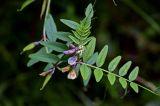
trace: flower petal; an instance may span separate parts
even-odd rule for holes
[[[73,65],[75,65],[77,60],[77,56],[73,56],[68,59],[68,64]]]
[[[63,51],[64,54],[72,54],[76,52],[76,51],[75,47],[74,49],[70,49],[70,50]]]
[[[77,75],[75,71],[76,70],[73,70],[69,72],[67,78],[70,79],[75,80],[73,79],[77,78]]]
[[[62,68],[62,71],[63,73],[69,71],[70,69],[70,65],[67,66]]]

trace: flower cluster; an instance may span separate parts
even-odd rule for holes
[[[76,67],[77,65],[80,61],[80,55],[82,52],[82,48],[80,47],[76,47],[75,45],[71,44],[69,46],[69,50],[67,50],[63,52],[65,55],[69,55],[70,57],[68,59],[68,66],[65,67],[60,70],[63,72],[68,72],[69,71],[68,75],[68,79],[73,79],[77,78],[77,74]]]

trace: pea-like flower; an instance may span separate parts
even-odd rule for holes
[[[75,49],[71,49],[64,51],[63,52],[63,53],[69,55],[67,54],[72,54],[76,53],[76,49],[74,48]]]
[[[79,48],[72,44],[69,45],[69,50],[62,51],[64,52],[62,53],[69,55],[76,54],[79,50]]]
[[[55,70],[55,68],[50,68],[50,69],[39,74],[39,75],[44,77],[48,75],[49,74],[53,74]]]
[[[68,64],[72,66],[77,64],[78,57],[77,56],[73,56],[68,59]]]
[[[73,79],[77,78],[77,74],[75,70],[73,68],[68,74],[67,78],[70,79],[75,80]]]
[[[72,80],[76,78],[77,78],[77,74],[75,68],[78,62],[78,56],[80,55],[78,55],[81,49],[80,48],[75,46],[76,45],[70,44],[69,46],[69,50],[66,50],[62,52],[67,55],[71,55],[68,59],[68,65],[60,70],[63,72],[68,72],[69,71],[67,78],[69,79],[73,79]]]
[[[61,70],[64,74],[64,72],[68,72],[71,68],[71,66],[69,65],[67,66],[62,68]]]

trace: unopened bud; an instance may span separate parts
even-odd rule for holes
[[[71,68],[70,65],[67,66],[61,69],[62,72],[65,73],[63,72],[68,72],[70,69]]]
[[[33,49],[35,46],[39,45],[39,41],[37,42],[35,42],[31,43],[24,47],[22,52],[21,53],[21,54],[26,51]]]
[[[39,74],[39,75],[44,77],[48,75],[49,74],[53,74],[55,70],[55,67],[54,69],[52,68],[47,71],[45,71]]]
[[[69,72],[67,78],[70,79],[75,80],[73,79],[77,78],[77,75],[75,71],[76,70],[73,70]]]

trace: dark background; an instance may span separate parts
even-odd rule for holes
[[[136,94],[129,87],[128,94],[124,97],[124,91],[118,82],[113,86],[110,85],[105,75],[100,83],[96,83],[93,75],[89,85],[85,88],[83,85],[81,77],[73,81],[67,79],[66,75],[62,75],[56,72],[53,77],[43,91],[39,91],[44,79],[38,76],[38,74],[43,71],[43,64],[40,63],[28,68],[26,64],[28,60],[27,55],[35,50],[30,51],[22,55],[20,53],[24,46],[31,42],[39,40],[41,38],[43,25],[43,20],[39,16],[41,9],[42,0],[38,0],[26,8],[21,12],[17,12],[24,0],[8,0],[4,1],[0,1],[0,54],[1,58],[0,63],[0,106],[94,106],[92,105],[101,106],[160,106],[160,97],[154,95],[140,88],[140,94]],[[148,1],[144,0],[116,0],[117,6],[115,6],[112,0],[97,0],[97,1],[94,7],[95,13],[92,26],[92,33],[97,39],[97,50],[100,50],[105,44],[109,44],[109,55],[103,68],[107,68],[108,62],[117,55],[122,55],[123,59],[122,60],[121,65],[127,61],[132,60],[134,66],[138,65],[140,68],[140,76],[158,86],[160,85],[160,14],[159,10],[160,0],[152,0]],[[51,12],[60,31],[69,31],[71,30],[59,21],[60,18],[64,18],[78,21],[84,17],[84,10],[90,2],[94,3],[94,0],[53,0],[51,6]]]

